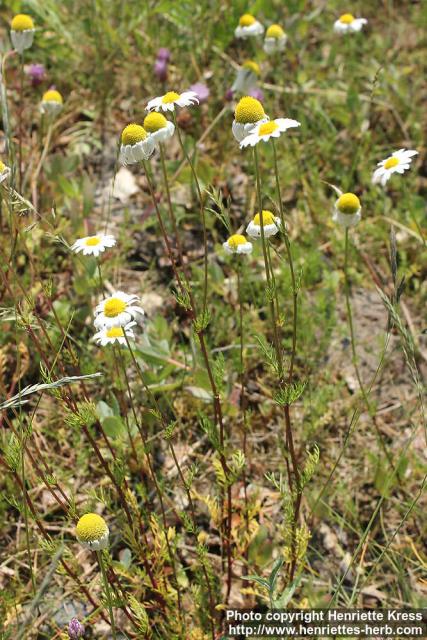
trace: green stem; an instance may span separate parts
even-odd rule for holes
[[[117,639],[115,623],[112,604],[112,600],[109,582],[108,580],[102,555],[102,551],[96,551],[98,562],[101,570],[107,601],[109,611],[111,628],[113,637],[113,640]]]
[[[277,155],[274,138],[273,141],[274,168],[277,194],[282,230],[284,237],[290,272],[292,285],[293,305],[293,317],[292,340],[292,348],[288,379],[288,384],[292,383],[295,358],[296,356],[297,332],[297,321],[298,303],[297,305],[298,292],[291,248],[289,238],[286,227],[280,184],[277,159]]]
[[[262,204],[261,185],[257,148],[255,145],[254,150],[254,163],[256,182],[260,223],[261,238],[264,261],[267,283],[267,295],[270,308],[275,350],[276,354],[280,387],[283,383],[283,360],[280,346],[276,316],[273,298],[274,293],[272,280],[270,272],[270,267],[268,257],[266,241],[264,230],[264,225]]]
[[[189,283],[189,278],[185,266],[183,254],[183,249],[176,219],[173,208],[171,197],[166,165],[165,159],[164,146],[161,142],[159,146],[160,150],[160,154],[163,177],[167,201],[170,220],[174,231],[175,237],[179,260],[183,273],[189,296],[190,296],[193,308],[195,308],[195,304]]]
[[[181,135],[177,121],[175,112],[174,110],[173,117],[175,126],[177,133],[180,146],[187,161],[190,167],[195,183],[199,201],[200,211],[203,229],[204,257],[204,274],[203,297],[203,307],[202,305],[203,315],[205,315],[207,307],[208,272],[208,249],[206,221],[205,209],[201,190],[198,178],[193,164],[185,148]]]

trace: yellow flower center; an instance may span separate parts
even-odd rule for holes
[[[61,104],[63,103],[63,98],[61,94],[56,90],[49,90],[43,94],[42,101],[45,102],[55,102]]]
[[[18,14],[12,19],[11,26],[12,31],[17,31],[34,30],[34,24],[33,20],[29,15],[25,14]]]
[[[123,145],[134,145],[142,141],[147,137],[147,133],[144,128],[140,125],[133,123],[126,126],[123,130],[121,136],[121,141]]]
[[[267,122],[260,125],[258,133],[259,136],[269,135],[270,134],[277,130],[280,127],[273,121],[269,121],[271,122]]]
[[[284,31],[281,26],[277,24],[273,24],[267,29],[266,33],[266,37],[269,38],[273,38],[278,39],[284,36]]]
[[[259,66],[256,62],[251,60],[248,60],[243,63],[243,67],[249,70],[255,74],[255,75],[260,76],[261,71]]]
[[[250,26],[256,22],[256,21],[255,17],[250,14],[245,14],[240,17],[239,21],[239,25],[242,27],[246,27]]]
[[[1,161],[0,162],[0,173],[1,173],[6,169],[6,165]]]
[[[122,337],[124,336],[124,332],[122,327],[112,327],[106,331],[106,336],[109,338],[117,338]]]
[[[276,223],[274,214],[271,211],[267,210],[263,210],[262,213],[262,226],[274,224]],[[261,226],[261,217],[260,213],[258,213],[254,216],[253,223],[256,225]]]
[[[389,158],[388,158],[384,164],[384,168],[386,169],[390,169],[398,165],[399,164],[399,160],[397,157],[393,156]]]
[[[82,516],[79,520],[76,527],[76,535],[81,540],[89,543],[97,541],[108,533],[108,527],[104,519],[96,513],[89,513]]]
[[[169,104],[174,102],[180,98],[180,94],[176,93],[177,92],[170,91],[165,94],[162,98],[162,102],[165,104]]]
[[[145,117],[144,122],[144,127],[148,132],[152,133],[166,127],[168,122],[164,115],[160,113],[155,112],[151,112]]]
[[[104,315],[110,318],[116,317],[126,309],[126,303],[121,298],[112,298],[107,300],[104,305]]]
[[[349,13],[348,13],[340,16],[339,21],[344,24],[351,24],[355,19],[353,15]]]
[[[340,212],[346,214],[353,214],[357,212],[360,208],[361,204],[359,198],[355,194],[351,193],[345,193],[340,196],[337,203],[337,206]]]
[[[94,246],[98,245],[101,241],[99,237],[94,236],[92,237],[87,238],[85,242],[86,246]]]
[[[235,118],[236,122],[243,124],[251,123],[255,123],[264,118],[265,114],[262,104],[256,99],[252,97],[248,96],[241,98],[236,107],[235,112]]]
[[[231,249],[236,250],[239,245],[247,244],[246,243],[246,239],[243,235],[237,234],[235,234],[231,236],[230,237],[227,241],[228,244]]]

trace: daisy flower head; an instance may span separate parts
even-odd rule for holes
[[[353,193],[350,192],[341,194],[335,204],[333,212],[333,221],[345,228],[355,226],[361,219],[361,204],[358,196]]]
[[[71,248],[76,253],[82,252],[83,256],[92,255],[97,258],[100,253],[104,252],[106,248],[113,247],[116,243],[115,238],[111,235],[106,235],[100,234],[97,235],[81,238],[75,241]]]
[[[262,103],[258,100],[250,96],[245,96],[239,100],[235,108],[234,119],[232,126],[232,131],[235,138],[239,143],[247,136],[257,123],[263,122],[267,122],[269,119],[265,113]]]
[[[254,146],[261,141],[267,142],[271,138],[277,138],[289,128],[297,127],[301,126],[299,122],[295,120],[287,118],[280,118],[266,122],[259,122],[240,143],[241,148],[248,146]]]
[[[134,123],[131,123],[124,128],[121,135],[121,141],[119,159],[122,164],[127,165],[134,164],[143,160],[146,160],[150,157],[154,150],[155,144],[152,138],[142,126]]]
[[[123,326],[113,326],[109,328],[103,327],[97,332],[94,335],[92,339],[97,342],[97,344],[104,347],[110,344],[118,344],[123,346],[127,346],[127,342],[126,338],[134,340],[135,336],[132,327],[136,326],[136,321],[132,321]]]
[[[260,76],[261,72],[259,64],[252,60],[246,60],[237,72],[236,78],[231,88],[232,92],[243,94],[248,94],[252,88],[254,88]]]
[[[257,212],[252,221],[248,225],[246,230],[249,236],[256,238],[261,237],[261,225],[263,226],[264,234],[266,238],[277,234],[280,228],[280,218],[275,216],[270,210],[263,210],[261,214]]]
[[[238,38],[245,38],[262,35],[264,32],[264,28],[260,22],[256,20],[256,19],[253,15],[246,13],[239,18],[239,24],[235,30],[235,36]]]
[[[227,254],[250,254],[252,251],[252,244],[246,240],[245,236],[238,234],[234,234],[229,237],[227,241],[223,243],[223,247]]]
[[[381,184],[384,188],[393,173],[403,174],[410,166],[413,157],[419,153],[415,150],[400,149],[392,153],[392,155],[378,163],[378,167],[374,172],[372,178],[372,184]]]
[[[104,549],[108,546],[109,536],[109,529],[105,520],[99,515],[95,513],[87,513],[80,518],[76,526],[76,536],[78,541],[85,547],[92,550],[99,550]]]
[[[54,89],[50,89],[44,93],[41,101],[40,110],[42,114],[52,117],[55,117],[62,110],[63,106],[63,98],[59,91]]]
[[[123,327],[133,320],[139,320],[144,314],[144,310],[139,306],[135,304],[138,300],[138,296],[127,294],[121,291],[117,291],[97,305],[95,309],[95,317],[94,324],[97,329],[102,328]]]
[[[156,145],[169,139],[173,136],[175,129],[175,124],[167,120],[163,114],[156,112],[151,112],[144,118],[144,128],[150,135],[150,137]]]
[[[162,96],[153,99],[148,102],[146,109],[148,111],[175,111],[176,107],[185,107],[200,103],[197,94],[193,91],[187,91],[180,94],[173,91],[170,91]]]
[[[11,173],[11,169],[0,160],[0,184],[4,182],[4,181],[8,179]]]
[[[264,41],[263,50],[269,55],[271,55],[284,50],[286,45],[287,40],[287,36],[281,26],[277,24],[273,24],[267,29]]]
[[[13,47],[21,56],[24,51],[32,46],[35,32],[35,28],[33,20],[28,14],[16,14],[12,20],[10,33]]]
[[[353,33],[361,31],[364,25],[367,24],[367,20],[363,18],[355,18],[351,13],[347,13],[342,15],[341,15],[339,19],[335,21],[334,26],[334,32],[340,34]]]

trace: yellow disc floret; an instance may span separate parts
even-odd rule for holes
[[[258,135],[260,136],[269,135],[276,131],[279,127],[274,121],[270,121],[262,124],[259,126]]]
[[[0,160],[0,174],[4,172],[3,171],[7,170],[5,169],[7,168],[5,164]]]
[[[341,213],[348,214],[354,214],[359,210],[361,206],[359,198],[353,193],[345,193],[340,196],[337,202],[337,207]]]
[[[169,104],[174,102],[180,98],[180,94],[176,93],[177,92],[170,91],[165,94],[162,98],[162,102],[165,104]]]
[[[104,305],[104,315],[110,318],[117,317],[121,313],[125,311],[126,307],[126,303],[122,299],[113,297],[107,300]]]
[[[126,126],[123,130],[121,136],[121,141],[123,145],[134,145],[142,141],[147,137],[147,133],[144,128],[140,125],[133,123]]]
[[[109,533],[108,527],[104,519],[96,513],[89,513],[82,516],[79,520],[76,527],[76,534],[78,539],[87,543],[92,543],[105,537]]]
[[[385,169],[390,169],[398,165],[399,164],[399,160],[397,157],[393,156],[392,156],[385,161],[384,166]]]
[[[34,24],[33,20],[30,15],[24,14],[16,14],[12,20],[11,25],[11,29],[14,31],[19,31],[34,30]]]
[[[235,112],[235,118],[236,122],[243,124],[251,123],[255,123],[264,118],[265,114],[263,107],[260,101],[252,97],[248,96],[241,98],[236,107]]]
[[[248,27],[254,24],[256,21],[255,17],[250,14],[245,14],[240,17],[239,21],[239,25],[242,27]]]
[[[56,90],[51,89],[51,90],[46,91],[43,95],[42,100],[44,102],[55,102],[59,104],[63,104],[63,98],[61,94]]]
[[[112,327],[106,331],[106,336],[109,338],[117,338],[124,337],[124,332],[122,327]]]
[[[98,245],[101,241],[99,237],[95,236],[87,238],[85,242],[86,246],[94,246]]]
[[[237,247],[240,245],[246,244],[246,239],[243,235],[237,234],[233,234],[227,241],[227,242],[230,248],[237,251]]]
[[[145,117],[144,122],[144,127],[148,132],[153,133],[167,126],[168,121],[165,116],[160,113],[156,112],[151,112]]]
[[[281,26],[277,24],[274,24],[269,27],[268,28],[266,32],[266,37],[269,38],[279,39],[283,37],[285,35],[284,31]]]
[[[243,63],[244,68],[249,70],[255,74],[255,75],[260,76],[261,71],[260,67],[257,62],[250,60],[248,60]]]
[[[274,215],[271,211],[267,210],[263,210],[262,213],[262,224],[263,226],[267,225],[276,224],[275,216]],[[261,217],[260,213],[258,213],[254,216],[253,223],[256,225],[261,226]]]
[[[355,19],[353,15],[349,13],[347,13],[340,16],[339,21],[344,24],[351,24]]]

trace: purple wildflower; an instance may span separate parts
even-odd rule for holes
[[[68,628],[68,633],[70,640],[78,640],[83,637],[85,630],[83,626],[78,620],[77,618],[73,618],[69,623]]]
[[[166,81],[167,77],[168,68],[167,61],[162,59],[157,59],[154,66],[154,71],[159,80],[163,82]]]
[[[264,99],[264,95],[262,91],[262,90],[257,87],[253,87],[253,88],[249,90],[248,95],[262,102]]]
[[[170,60],[171,54],[169,49],[162,47],[158,49],[157,56],[157,60],[162,60],[166,62],[168,62]]]
[[[199,104],[206,102],[209,97],[210,93],[209,88],[204,84],[200,82],[196,82],[196,83],[190,86],[190,90],[196,93],[199,99]]]
[[[46,71],[43,64],[34,63],[36,64],[31,64],[26,68],[26,72],[28,76],[31,80],[32,86],[36,86],[42,83],[46,76]]]

